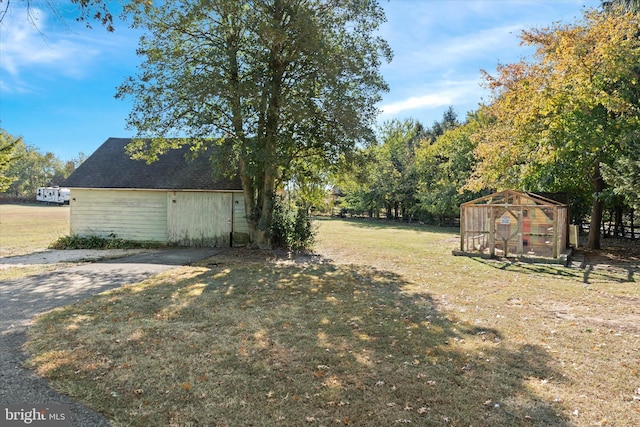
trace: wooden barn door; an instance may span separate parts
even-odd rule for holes
[[[207,247],[229,247],[232,228],[232,193],[194,192],[169,192],[167,199],[168,207],[167,212],[168,242],[184,246]]]

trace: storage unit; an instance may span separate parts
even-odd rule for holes
[[[188,147],[170,151],[151,164],[131,159],[124,150],[131,140],[122,138],[110,138],[93,154],[63,183],[71,189],[71,235],[109,237],[135,241],[149,241],[186,246],[210,246],[221,247],[248,244],[248,226],[244,210],[244,197],[239,179],[216,178],[209,158],[203,155],[193,158]]]
[[[40,202],[45,202],[47,205],[52,204],[59,204],[57,205],[69,204],[70,196],[70,190],[67,188],[61,188],[56,186],[54,187],[38,187],[36,191],[36,200]]]
[[[568,210],[566,205],[542,196],[532,193],[510,190],[500,192],[479,198],[461,205],[460,230],[460,250],[457,254],[473,254],[490,257],[515,257],[523,259],[547,259],[565,262],[569,254],[567,250],[568,232]]]

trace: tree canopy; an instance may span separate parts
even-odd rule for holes
[[[522,32],[523,44],[537,47],[534,60],[499,66],[496,77],[485,74],[488,87],[492,89],[493,99],[487,109],[493,118],[492,124],[483,128],[476,151],[479,159],[470,188],[494,187],[498,189],[512,187],[535,191],[560,191],[587,192],[593,200],[589,241],[589,248],[598,248],[602,206],[601,194],[607,184],[601,172],[603,165],[614,166],[616,159],[636,153],[640,149],[637,131],[640,125],[640,77],[638,70],[640,47],[638,16],[631,13],[605,13],[592,10],[585,12],[584,19],[574,24],[556,24],[551,27]]]
[[[379,71],[380,63],[391,60],[391,52],[386,42],[375,34],[385,17],[381,7],[374,0],[353,0],[342,2],[319,0],[192,0],[179,2],[166,2],[158,6],[136,4],[132,9],[135,25],[146,28],[149,34],[140,41],[139,53],[144,59],[137,76],[129,78],[119,88],[117,97],[133,97],[134,106],[127,123],[142,137],[131,151],[151,161],[160,153],[183,144],[190,144],[204,155],[208,146],[214,143],[225,147],[228,154],[228,173],[239,173],[244,188],[245,204],[252,242],[261,247],[269,247],[274,195],[278,187],[297,170],[293,165],[308,162],[322,164],[330,163],[357,144],[373,139],[372,127],[377,113],[376,104],[387,87]]]
[[[476,198],[479,194],[465,189],[475,161],[474,152],[475,145],[473,135],[487,115],[481,112],[469,114],[465,123],[459,123],[454,109],[450,108],[444,112],[442,120],[434,122],[431,127],[425,127],[418,121],[411,119],[386,121],[379,129],[377,142],[358,151],[355,161],[347,162],[333,180],[342,198],[342,208],[355,214],[364,214],[377,217],[382,209],[388,219],[415,220],[440,224],[452,224],[459,214],[460,203]]]
[[[601,0],[601,5],[605,11],[620,10],[626,12],[640,12],[640,0]]]
[[[0,129],[0,193],[6,191],[9,187],[17,178],[9,172],[12,163],[15,162],[16,157],[15,150],[21,142],[21,138],[15,138],[3,129]]]

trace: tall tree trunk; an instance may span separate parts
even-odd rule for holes
[[[282,106],[282,86],[286,64],[282,57],[283,53],[282,41],[276,36],[270,48],[270,57],[268,73],[268,78],[265,83],[267,105],[264,114],[263,126],[259,124],[259,129],[263,129],[263,133],[259,131],[260,136],[263,140],[261,144],[264,157],[264,170],[257,203],[259,207],[259,216],[255,233],[255,244],[261,249],[272,249],[271,231],[273,218],[273,211],[275,202],[276,180],[278,171],[277,164],[277,139],[279,135],[279,119]],[[275,25],[274,34],[278,33],[284,24],[284,6],[281,0],[275,0],[272,10]]]
[[[244,161],[241,158],[239,162],[240,166],[240,176],[243,188],[245,213],[249,234],[249,245],[256,241],[256,233],[257,225],[255,208],[256,204],[256,196],[253,189],[253,179],[248,174],[246,170],[246,166]]]
[[[275,200],[275,193],[276,171],[274,167],[268,167],[265,173],[261,200],[257,200],[261,207],[260,215],[255,232],[255,243],[259,249],[272,249],[271,229],[273,218],[273,211]]]
[[[616,204],[615,211],[615,215],[614,236],[625,237],[625,232],[623,219],[623,215],[624,211],[622,202]]]
[[[592,178],[594,194],[592,204],[590,224],[587,247],[589,249],[600,249],[600,244],[601,230],[600,226],[603,218],[603,208],[604,204],[601,199],[601,194],[605,187],[604,180],[601,173],[599,160],[597,161]]]

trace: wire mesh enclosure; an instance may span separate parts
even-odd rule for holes
[[[489,257],[505,257],[558,259],[566,254],[568,231],[568,214],[566,205],[536,194],[511,190],[507,190],[476,199],[461,205],[460,232],[460,251],[464,254],[476,254]]]

